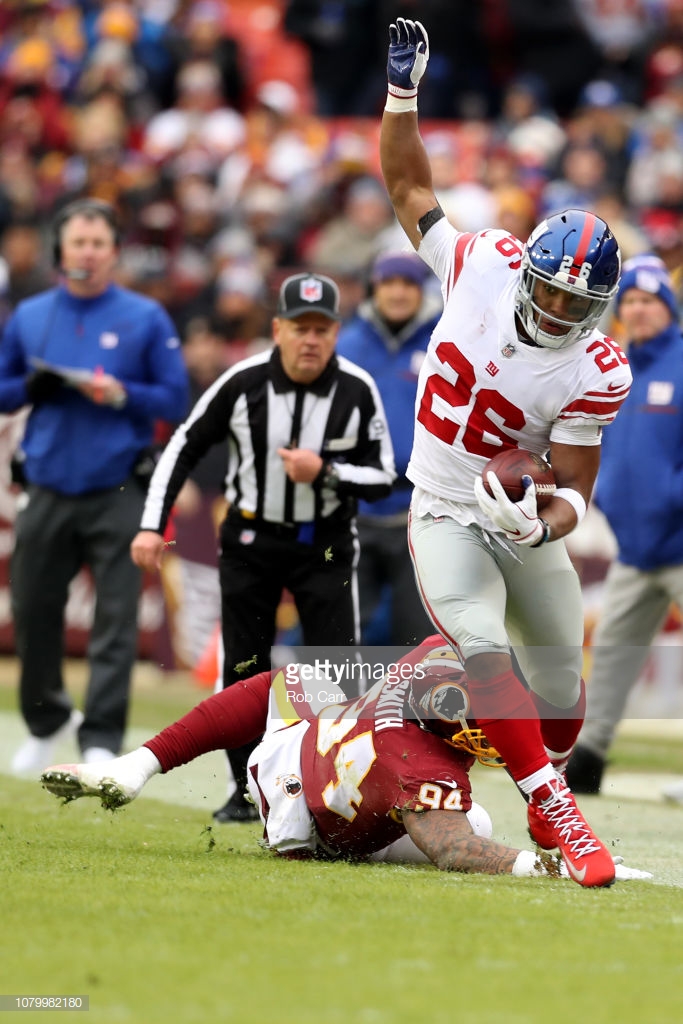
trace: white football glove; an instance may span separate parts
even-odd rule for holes
[[[494,496],[489,495],[485,489],[482,476],[477,477],[474,484],[474,492],[481,509],[504,534],[509,539],[520,545],[532,545],[540,541],[544,534],[544,527],[538,515],[535,483],[529,475],[522,477],[525,487],[524,499],[515,503],[510,500],[495,473],[489,471],[486,477]]]
[[[628,880],[648,880],[653,878],[653,874],[649,872],[633,868],[630,868],[623,864],[623,858],[620,856],[613,857],[615,865],[615,875],[616,879],[621,881]]]
[[[629,867],[623,864],[623,857],[617,856],[613,856],[613,860],[615,865],[615,879],[619,881],[638,880],[648,880],[653,878],[652,873]],[[563,877],[569,878],[570,876],[564,861],[560,861],[560,872]]]
[[[406,98],[416,94],[418,84],[425,71],[429,57],[429,44],[427,32],[421,22],[398,18],[389,28],[390,41],[387,66],[388,90],[391,95],[401,98]]]
[[[524,850],[519,853],[512,870],[513,875],[519,877],[533,877],[546,876],[569,879],[570,875],[565,863],[559,854],[538,850],[534,852]],[[638,880],[648,880],[653,878],[652,873],[629,867],[623,864],[623,857],[612,857],[615,865],[615,879],[619,881]]]

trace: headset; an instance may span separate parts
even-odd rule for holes
[[[118,248],[121,243],[121,229],[115,209],[110,203],[101,200],[86,198],[76,200],[66,205],[59,211],[54,220],[52,230],[53,234],[52,253],[53,264],[59,271],[61,268],[62,256],[61,235],[65,224],[75,216],[82,215],[89,219],[97,217],[103,218],[111,228],[114,236],[114,245]]]

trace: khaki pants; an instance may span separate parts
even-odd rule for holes
[[[683,566],[673,566],[645,572],[615,561],[611,566],[606,580],[602,616],[593,636],[593,665],[587,690],[586,720],[578,739],[579,743],[603,757],[611,745],[617,725],[623,716],[627,699],[646,662],[651,644],[664,623],[672,600],[683,609]]]

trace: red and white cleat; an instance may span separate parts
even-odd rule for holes
[[[543,850],[551,850],[556,849],[558,845],[553,826],[547,822],[543,814],[539,812],[537,803],[529,798],[528,803],[528,829],[531,839]],[[559,783],[562,788],[567,786],[565,770],[567,763],[566,759],[559,764],[552,762]]]
[[[535,842],[545,850],[558,848],[570,877],[582,886],[591,887],[609,886],[615,881],[615,866],[612,856],[596,836],[583,817],[572,794],[562,779],[540,786],[528,803],[528,823],[530,835]]]
[[[547,821],[539,806],[534,800],[530,798],[527,805],[528,827],[529,834],[533,842],[544,851],[555,850],[558,845],[554,829],[551,823]]]

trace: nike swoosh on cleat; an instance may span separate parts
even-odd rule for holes
[[[568,859],[565,862],[568,870],[571,875],[578,883],[582,883],[585,879],[586,873],[586,869],[585,865],[581,870],[577,869]]]

